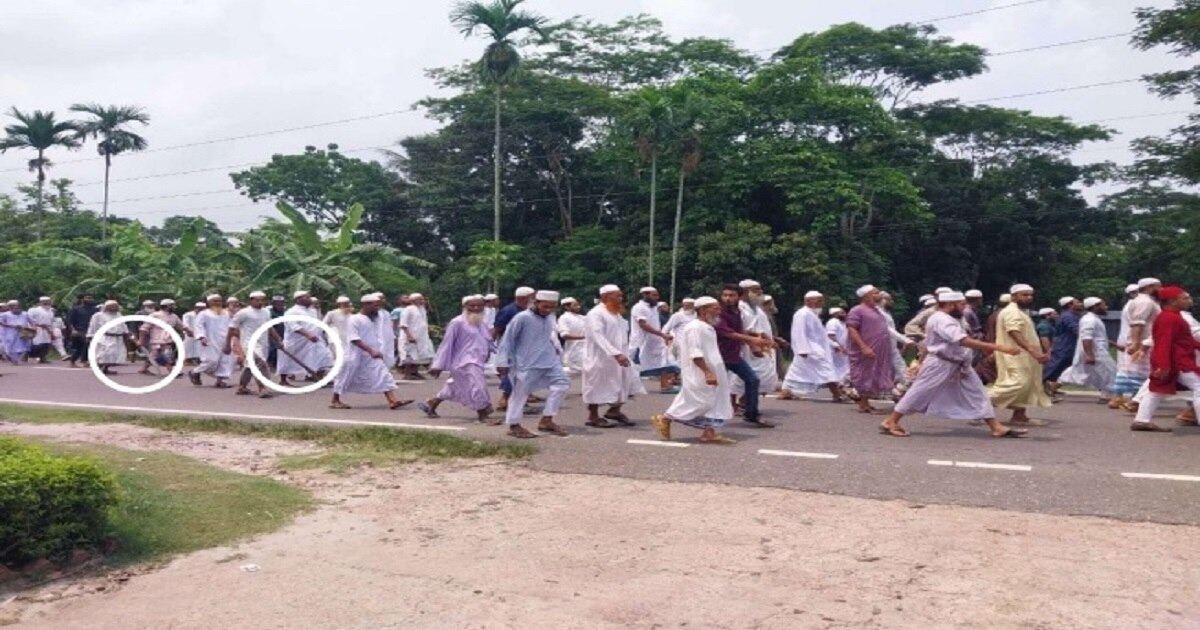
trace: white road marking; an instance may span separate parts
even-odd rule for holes
[[[926,464],[936,466],[947,466],[967,468],[1015,471],[1028,472],[1032,470],[1032,466],[1024,465],[1000,464],[977,462],[968,462],[944,460],[928,460]]]
[[[759,449],[758,454],[765,455],[800,458],[821,459],[837,459],[839,454],[821,453],[785,451],[781,450]]]
[[[184,415],[205,418],[226,418],[251,420],[296,421],[341,425],[364,426],[452,431],[466,431],[463,427],[439,425],[429,425],[336,419],[246,414],[200,410],[172,409],[126,406],[104,405],[0,398],[0,403],[23,405],[128,412],[138,412],[150,414]]]
[[[1122,472],[1121,475],[1126,478],[1183,481],[1200,482],[1200,476],[1165,474],[1133,473]]]
[[[688,443],[661,441],[648,440],[628,439],[627,443],[636,445],[659,446],[665,447],[684,448],[689,447]]]

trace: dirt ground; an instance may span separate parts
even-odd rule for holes
[[[775,489],[673,483],[536,472],[516,463],[466,462],[363,471],[347,476],[279,471],[271,465],[275,455],[308,450],[293,443],[222,436],[177,435],[128,426],[32,425],[0,424],[0,431],[177,452],[238,471],[267,475],[310,488],[323,504],[281,531],[228,547],[201,551],[146,570],[60,581],[0,601],[0,625],[60,630],[234,628],[512,628],[520,630],[582,628],[1200,628],[1200,532],[1197,528],[867,500]]]

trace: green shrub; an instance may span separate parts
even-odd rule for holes
[[[61,557],[76,547],[97,545],[106,534],[109,510],[117,503],[117,488],[114,475],[87,458],[52,456],[39,447],[23,443],[11,438],[0,438],[0,563],[15,566],[39,558]]]

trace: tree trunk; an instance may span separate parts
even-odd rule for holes
[[[44,212],[44,185],[46,177],[44,171],[44,151],[40,149],[38,151],[37,190],[36,209],[39,216]]]
[[[657,148],[651,155],[651,192],[649,214],[649,231],[648,248],[649,252],[648,263],[648,286],[653,286],[654,280],[655,231],[656,198],[657,196]]]
[[[493,149],[494,171],[494,240],[498,243],[501,239],[501,138],[501,85],[497,84],[495,88],[494,103],[494,145]]]
[[[671,266],[671,276],[669,297],[673,309],[675,307],[676,291],[677,265],[677,258],[681,225],[684,195],[684,187],[686,175],[686,170],[681,166],[678,188],[677,202],[673,234]]]
[[[109,194],[110,175],[111,165],[111,154],[105,153],[105,172],[102,214],[102,224],[101,222],[102,235],[101,246],[104,247],[107,243],[107,226],[108,216]]]

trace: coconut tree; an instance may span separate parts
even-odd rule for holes
[[[107,226],[109,195],[109,182],[113,156],[123,153],[141,151],[147,147],[146,139],[126,128],[133,123],[149,124],[149,116],[142,108],[135,106],[104,106],[96,104],[77,104],[70,107],[71,111],[87,114],[91,117],[76,123],[78,139],[100,139],[96,149],[105,160],[103,208],[102,213],[102,243],[107,240]]]
[[[520,67],[521,57],[515,38],[524,31],[531,31],[545,38],[546,18],[518,8],[525,0],[494,0],[490,2],[471,1],[458,3],[451,12],[450,19],[466,38],[481,32],[491,39],[478,63],[480,75],[485,83],[492,86],[494,94],[494,145],[493,150],[494,182],[494,240],[499,242],[501,238],[501,118],[503,89],[510,81]]]
[[[75,149],[81,145],[76,136],[77,127],[75,122],[57,120],[54,112],[36,110],[31,113],[23,112],[13,106],[8,114],[16,123],[7,125],[4,129],[6,136],[0,140],[0,154],[10,149],[30,149],[36,151],[37,157],[28,162],[29,171],[37,173],[37,186],[36,209],[40,214],[44,209],[44,189],[46,178],[46,170],[52,163],[44,156],[47,150],[56,147]]]

